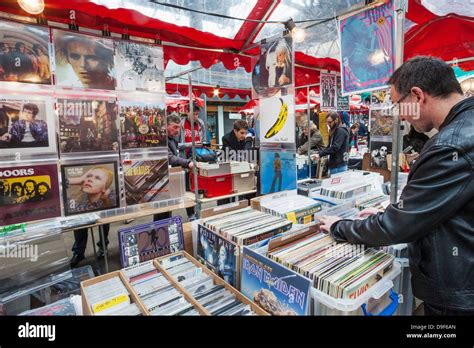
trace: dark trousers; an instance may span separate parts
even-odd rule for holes
[[[463,310],[435,305],[424,302],[424,312],[426,316],[463,316],[468,315],[473,316],[474,314],[474,309],[468,310]]]
[[[83,229],[79,229],[74,231],[74,236],[75,240],[73,245],[72,250],[74,254],[80,256],[84,256],[87,245],[88,237],[88,230],[89,229],[85,228]],[[104,233],[104,237],[106,241],[106,245],[110,244],[109,243],[108,236],[110,228],[110,224],[104,224],[103,227]],[[102,241],[102,240],[100,240],[97,244],[101,249],[103,244]]]
[[[276,181],[278,180],[279,182],[278,187],[278,191],[276,192],[280,192],[282,189],[282,172],[278,170],[275,170],[273,179],[270,191],[270,193],[274,193],[275,191]]]

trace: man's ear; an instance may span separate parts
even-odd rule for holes
[[[425,97],[424,91],[418,87],[413,87],[412,86],[411,91],[415,96],[416,97],[418,102],[423,103],[426,98]]]

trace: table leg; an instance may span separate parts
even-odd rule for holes
[[[98,275],[101,275],[102,273],[101,271],[99,262],[97,252],[95,240],[93,227],[89,228],[89,229],[91,233],[93,247],[94,255],[96,266],[96,271]]]
[[[107,244],[105,238],[104,232],[103,225],[100,225],[99,228],[101,240],[103,242],[101,242],[104,253],[105,267],[105,272],[107,273],[109,272],[108,261],[108,249]]]

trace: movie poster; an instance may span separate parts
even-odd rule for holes
[[[56,83],[58,86],[94,89],[115,90],[114,50],[113,41],[106,38],[81,34],[74,32],[53,29],[53,39],[55,52],[56,74]]]
[[[266,194],[278,192],[286,190],[292,190],[297,188],[296,154],[292,152],[275,151],[267,150],[269,151],[260,150],[260,157],[261,179],[261,193]]]
[[[332,74],[320,73],[320,84],[321,106],[321,110],[326,111],[330,110],[334,111],[337,110],[337,92],[336,75]]]
[[[158,257],[179,251],[184,249],[184,241],[181,217],[176,216],[171,218],[163,220],[132,227],[124,228],[118,230],[121,265],[122,268],[157,258]]]
[[[167,147],[167,135],[165,111],[165,107],[164,103],[151,104],[143,102],[132,102],[120,101],[119,106],[121,141],[122,149],[133,149],[163,147]]]
[[[124,160],[123,163],[125,190],[126,204],[131,205],[151,202],[165,200],[170,198],[169,186],[168,159],[164,158],[165,159],[142,160]]]
[[[8,81],[41,84],[51,84],[51,70],[49,52],[49,29],[44,27],[29,25],[6,21],[0,21],[0,81]]]
[[[392,141],[377,141],[371,140],[370,144],[371,162],[371,166],[380,168],[384,169],[388,169],[390,165],[388,162],[387,156],[392,153]]]
[[[259,74],[259,86],[261,90],[271,89],[279,89],[283,87],[289,86],[294,84],[293,64],[293,39],[291,35],[290,35],[263,43],[260,47]],[[274,94],[273,92],[268,95]]]
[[[161,91],[165,89],[164,78],[164,65],[163,50],[161,47],[142,44],[125,41],[116,41],[115,60],[115,65],[117,81],[117,90],[140,91]]]
[[[117,109],[115,100],[79,99],[70,99],[58,99],[57,104],[57,110],[59,118],[60,134],[60,148],[61,154],[102,151],[119,151],[119,139],[117,123],[118,122]]]
[[[294,95],[288,95],[286,96],[276,96],[269,98],[260,99],[260,143],[295,143],[295,125],[294,100]]]
[[[370,133],[371,137],[392,136],[393,126],[393,116],[389,114],[389,111],[382,109],[370,109]]]
[[[50,218],[57,217],[61,215],[60,201],[59,196],[58,169],[56,164],[47,164],[43,165],[20,166],[4,167],[0,167],[0,226]]]
[[[56,152],[56,140],[54,122],[53,102],[51,98],[47,97],[29,98],[31,99],[12,97],[0,98],[0,157],[12,155],[18,152],[20,155],[27,154],[50,153]]]
[[[388,3],[369,9],[342,20],[339,22],[340,30],[341,64],[342,86],[344,95],[359,93],[365,91],[386,87],[389,77],[393,74],[395,65],[395,26],[396,16],[393,1],[389,1]]]
[[[63,200],[64,208],[66,216],[111,209],[120,207],[120,201],[119,196],[120,188],[117,173],[117,161],[104,161],[91,164],[69,164],[61,165]]]
[[[238,287],[238,246],[224,239],[203,226],[199,225],[198,230],[197,259],[212,271],[232,286]]]

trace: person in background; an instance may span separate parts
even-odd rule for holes
[[[410,129],[409,133],[403,136],[403,149],[408,148],[406,147],[412,146],[413,150],[417,153],[421,153],[426,143],[429,139],[429,137],[423,133],[417,132],[413,126],[414,125],[410,125]]]
[[[196,144],[201,144],[207,140],[206,131],[206,127],[203,121],[199,117],[200,107],[195,101],[193,104],[193,116],[188,111],[187,117],[183,118],[180,123],[180,143],[185,143],[187,146],[186,155],[189,159],[191,152],[192,137],[191,124],[191,117],[195,118],[194,119],[194,139]]]
[[[347,171],[348,167],[347,163],[348,159],[349,143],[349,130],[342,124],[340,115],[335,112],[331,112],[326,116],[326,121],[329,128],[329,145],[325,148],[317,152],[318,153],[311,156],[313,160],[317,160],[321,157],[329,155],[328,166],[331,174],[334,174]]]
[[[343,220],[333,216],[321,217],[322,230],[328,232],[335,240],[375,247],[404,243],[408,243],[408,255],[413,292],[416,297],[424,301],[424,315],[474,315],[474,149],[474,96],[466,99],[452,68],[445,61],[432,57],[415,57],[406,62],[394,72],[388,82],[391,87],[391,97],[395,105],[411,105],[400,109],[400,119],[410,122],[418,133],[426,133],[435,129],[440,131],[427,141],[411,171],[398,203],[389,205],[383,213],[372,209],[360,213],[364,220]],[[409,110],[419,110],[409,114]]]
[[[325,146],[324,145],[324,141],[322,136],[316,125],[312,122],[310,122],[310,127],[308,132],[308,126],[303,126],[303,133],[305,137],[306,141],[304,141],[302,145],[297,149],[298,155],[308,155],[308,149],[310,146],[310,154],[314,150],[318,151],[322,150]]]
[[[233,125],[233,129],[228,133],[222,137],[223,151],[227,151],[232,150],[236,151],[249,150],[252,148],[252,134],[248,132],[249,128],[247,122],[243,120],[236,120]]]
[[[355,148],[357,151],[358,149],[358,143],[359,129],[359,125],[358,123],[354,123],[350,128],[351,132],[350,137],[350,148]]]

